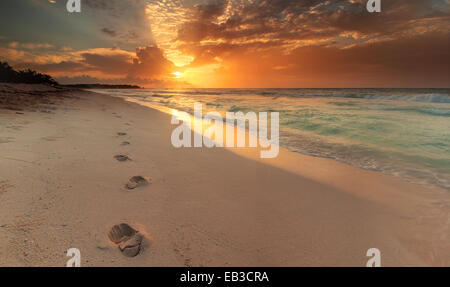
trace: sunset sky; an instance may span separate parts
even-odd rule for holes
[[[130,83],[150,87],[220,87],[224,88],[305,87],[450,87],[450,0],[382,0],[382,13],[369,13],[366,9],[366,0],[294,0],[290,1],[274,0],[160,0],[82,0],[82,13],[67,13],[65,0],[1,0],[0,5],[0,59],[8,61],[15,68],[32,68],[52,75],[62,83]]]

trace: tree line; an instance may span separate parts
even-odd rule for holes
[[[58,85],[57,81],[56,81],[49,75],[37,72],[33,70],[29,69],[16,71],[6,62],[0,61],[0,82],[15,83],[39,84],[54,85]]]

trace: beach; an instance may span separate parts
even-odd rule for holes
[[[299,154],[281,148],[277,159],[261,159],[257,148],[226,149],[220,148],[173,148],[170,139],[173,128],[170,115],[117,97],[73,89],[61,90],[31,86],[2,84],[0,93],[3,97],[20,94],[31,100],[14,104],[2,101],[0,107],[0,266],[66,266],[68,248],[80,249],[82,266],[365,266],[369,258],[365,254],[370,247],[380,249],[382,266],[446,266],[450,265],[449,193],[445,188],[415,184],[387,174],[362,169],[330,159]],[[143,235],[140,251],[136,257],[125,257],[107,235],[113,225],[127,223]],[[145,185],[129,190],[125,185],[133,176],[141,176],[150,182]],[[127,156],[129,160],[117,161],[117,155]],[[35,94],[47,96],[36,99]]]

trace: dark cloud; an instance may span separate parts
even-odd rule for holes
[[[341,85],[345,82],[344,86],[351,86],[354,79],[358,79],[359,85],[366,86],[374,85],[390,87],[394,86],[425,87],[430,85],[440,87],[447,85],[450,78],[450,69],[448,65],[450,61],[450,42],[442,42],[442,35],[437,33],[422,35],[418,37],[392,40],[370,44],[358,45],[344,50],[334,47],[302,47],[295,50],[285,58],[285,64],[293,63],[284,73],[298,75],[302,73],[305,77],[327,79],[328,82],[335,81]]]
[[[330,46],[305,46],[297,48],[287,54],[283,54],[277,47],[257,52],[242,48],[238,53],[229,53],[225,51],[231,47],[222,46],[222,50],[213,50],[222,55],[225,65],[216,71],[224,81],[235,87],[245,86],[250,87],[363,87],[449,87],[450,69],[448,65],[450,61],[450,41],[442,42],[442,34],[434,33],[411,38],[397,39],[369,44],[357,45],[346,49]]]
[[[132,82],[149,83],[169,77],[171,73],[175,71],[175,65],[165,57],[164,52],[159,48],[152,45],[147,47],[141,47],[137,48],[134,55],[125,51],[117,49],[99,49],[89,50],[85,52],[77,52],[75,56],[76,60],[68,61],[64,61],[57,63],[40,64],[24,63],[18,64],[19,67],[30,67],[43,72],[55,74],[62,73],[69,71],[72,73],[80,74],[90,72],[94,73],[106,79],[111,78],[121,78],[126,79]]]
[[[449,72],[450,52],[450,12],[444,0],[416,0],[406,1],[400,0],[382,1],[382,13],[369,13],[366,9],[367,0],[338,0],[334,1],[318,0],[287,1],[283,0],[261,0],[237,4],[233,1],[216,1],[206,5],[198,5],[192,9],[192,17],[190,21],[183,23],[178,30],[179,49],[184,53],[195,57],[190,66],[199,66],[214,63],[225,63],[216,71],[225,77],[224,82],[234,81],[227,74],[239,75],[239,79],[247,78],[250,87],[262,82],[277,86],[285,86],[282,77],[297,86],[323,86],[325,81],[327,86],[354,86],[355,79],[361,80],[361,86],[399,85],[408,86],[448,86]],[[259,79],[267,76],[267,81]]]
[[[209,21],[214,20],[225,12],[225,9],[229,1],[225,0],[215,0],[210,3],[204,4],[200,4],[194,5],[193,9],[195,12],[197,18],[202,21]]]
[[[450,12],[448,0],[382,0],[382,13],[369,13],[366,9],[367,0],[201,0],[167,0],[162,2],[146,0],[83,0],[83,17],[89,20],[87,27],[96,33],[95,42],[91,37],[86,43],[91,46],[76,47],[72,50],[58,50],[61,45],[36,53],[36,46],[25,47],[22,43],[4,40],[3,54],[12,59],[12,63],[59,75],[79,76],[85,74],[101,79],[121,79],[136,83],[165,83],[174,71],[185,71],[189,77],[190,68],[216,64],[203,69],[212,71],[211,77],[220,77],[215,83],[228,83],[232,86],[256,86],[263,84],[273,86],[353,86],[357,84],[363,86],[449,86]],[[192,62],[182,67],[176,67],[155,44],[150,29],[151,18],[155,35],[172,59],[181,65],[193,58]],[[93,45],[100,47],[121,47],[116,49],[97,48],[87,49]],[[98,37],[109,45],[97,44]]]
[[[129,76],[133,78],[157,78],[163,76],[167,77],[171,73],[175,71],[175,65],[170,61],[166,58],[163,52],[160,48],[153,46],[148,47],[138,48],[136,50],[136,58],[133,59],[133,63],[130,70]]]
[[[118,75],[127,73],[130,69],[132,65],[131,63],[132,59],[129,55],[121,54],[104,55],[100,54],[92,53],[82,53],[83,60],[80,62],[90,69],[96,70],[101,72],[105,74],[109,74]]]
[[[107,28],[105,28],[101,29],[102,32],[112,37],[114,37],[118,34],[115,31]]]
[[[75,72],[73,73],[80,72],[85,72],[89,71],[88,67],[82,63],[71,61],[62,61],[64,62],[56,63],[41,64],[25,63],[20,63],[16,65],[15,66],[20,69],[30,68],[48,73],[56,73],[70,71]]]
[[[449,19],[449,13],[440,9],[433,0],[415,0],[407,1],[399,0],[383,1],[383,13],[369,13],[366,9],[367,0],[358,0],[354,1],[344,0],[329,1],[323,0],[302,0],[296,1],[274,0],[249,1],[247,5],[236,5],[227,16],[226,21],[222,22],[216,21],[217,17],[224,15],[227,5],[233,5],[233,2],[223,1],[216,1],[207,5],[197,5],[192,11],[193,16],[192,20],[181,25],[178,32],[178,40],[186,42],[199,42],[204,40],[246,41],[255,39],[278,40],[282,43],[287,40],[294,41],[321,39],[330,39],[349,33],[358,33],[358,37],[376,37],[411,33],[418,28],[431,29],[448,29]],[[441,21],[435,21],[438,17]]]
[[[146,7],[147,1],[139,0],[83,0],[83,13],[88,13],[101,28],[101,30],[105,35],[112,36],[118,41],[122,41],[123,45],[130,42],[139,46],[155,45],[150,27],[150,23],[146,14]]]

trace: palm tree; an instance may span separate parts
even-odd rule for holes
[[[3,82],[14,82],[14,81],[17,77],[18,76],[16,71],[6,62],[0,62],[0,81]]]

